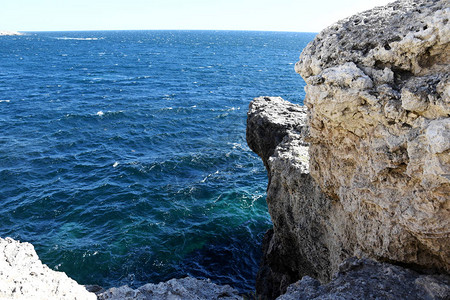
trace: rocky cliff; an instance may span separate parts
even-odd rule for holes
[[[448,274],[450,270],[450,87],[449,77],[450,51],[450,9],[447,1],[400,1],[356,15],[336,23],[322,32],[303,50],[295,69],[307,81],[305,109],[276,98],[261,97],[251,103],[248,115],[247,138],[249,146],[262,157],[269,174],[267,201],[274,228],[266,236],[264,242],[264,259],[258,276],[257,293],[273,298],[286,290],[288,285],[306,275],[327,283],[346,259],[353,256],[370,258],[402,265],[423,272]]]

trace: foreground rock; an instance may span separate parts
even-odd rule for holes
[[[267,200],[274,227],[264,238],[264,257],[257,281],[257,293],[260,297],[272,299],[284,292],[289,284],[307,275],[327,283],[339,269],[339,265],[351,256],[368,257],[378,260],[387,261],[430,273],[450,273],[450,89],[449,75],[450,53],[450,30],[448,1],[432,1],[416,0],[397,2],[343,20],[321,32],[304,50],[296,67],[307,83],[305,104],[309,110],[306,118],[304,109],[277,98],[260,97],[250,104],[247,127],[248,144],[263,160],[269,175]]]
[[[213,283],[209,280],[200,280],[193,278],[188,277],[181,279],[174,279],[157,284],[147,284],[139,288],[134,290],[127,286],[116,288],[112,288],[98,295],[98,299],[104,300],[108,299],[113,300],[165,300],[181,300],[185,299],[194,300],[208,300],[212,299],[233,300],[243,299],[236,290],[227,285],[225,286],[220,286]]]
[[[54,271],[50,269],[40,261],[32,245],[28,243],[21,243],[9,238],[4,239],[0,238],[0,299],[78,299],[82,300],[97,299],[95,294],[89,292],[82,286],[70,278],[64,273]]]
[[[33,247],[30,243],[22,243],[9,238],[4,239],[0,238],[0,299],[55,299],[92,300],[97,299],[97,295],[89,292],[82,286],[62,272],[53,271],[41,262]],[[96,291],[99,299],[129,300],[133,299],[146,300],[175,300],[179,299],[200,300],[218,299],[223,300],[234,300],[243,299],[236,290],[227,285],[223,286],[217,285],[208,280],[202,280],[188,277],[181,279],[174,279],[158,284],[147,284],[135,290],[125,286],[104,291],[100,286],[86,286],[92,291]]]
[[[285,294],[277,298],[277,300],[302,300],[325,299],[397,299],[420,300],[441,300],[450,299],[450,277],[442,275],[422,275],[413,271],[385,263],[381,263],[365,259],[359,260],[353,259],[349,259],[340,266],[339,271],[330,283],[322,286],[319,281],[308,276],[306,276],[299,281],[289,286]]]

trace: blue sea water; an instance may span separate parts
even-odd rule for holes
[[[229,284],[244,292],[252,291],[261,253],[260,246],[263,234],[271,225],[265,201],[267,176],[261,160],[248,148],[245,138],[246,112],[252,98],[263,95],[280,96],[295,103],[302,103],[304,82],[293,70],[301,51],[315,35],[306,33],[209,31],[108,31],[104,32],[37,32],[21,36],[0,38],[0,235],[32,243],[43,262],[53,269],[63,271],[82,284],[96,284],[106,287],[125,285],[135,286],[189,275],[201,278],[209,277],[216,283]]]

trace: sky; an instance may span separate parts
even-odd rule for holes
[[[393,0],[236,0],[1,0],[0,9],[0,30],[21,31],[123,30],[158,30],[162,29],[199,30],[251,30],[276,31],[318,32],[338,20],[373,7],[387,4]]]

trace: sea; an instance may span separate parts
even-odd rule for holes
[[[128,284],[132,287],[188,276],[207,278],[218,284],[229,284],[244,294],[253,291],[261,253],[262,236],[272,225],[265,200],[267,173],[260,158],[248,148],[245,136],[248,105],[256,96],[280,96],[294,103],[303,104],[305,82],[293,69],[302,50],[314,37],[315,33],[223,31],[90,31],[86,32],[28,32],[24,36],[0,37],[0,237],[9,237],[33,244],[41,260],[52,269],[65,272],[81,284],[96,284],[106,288]]]

